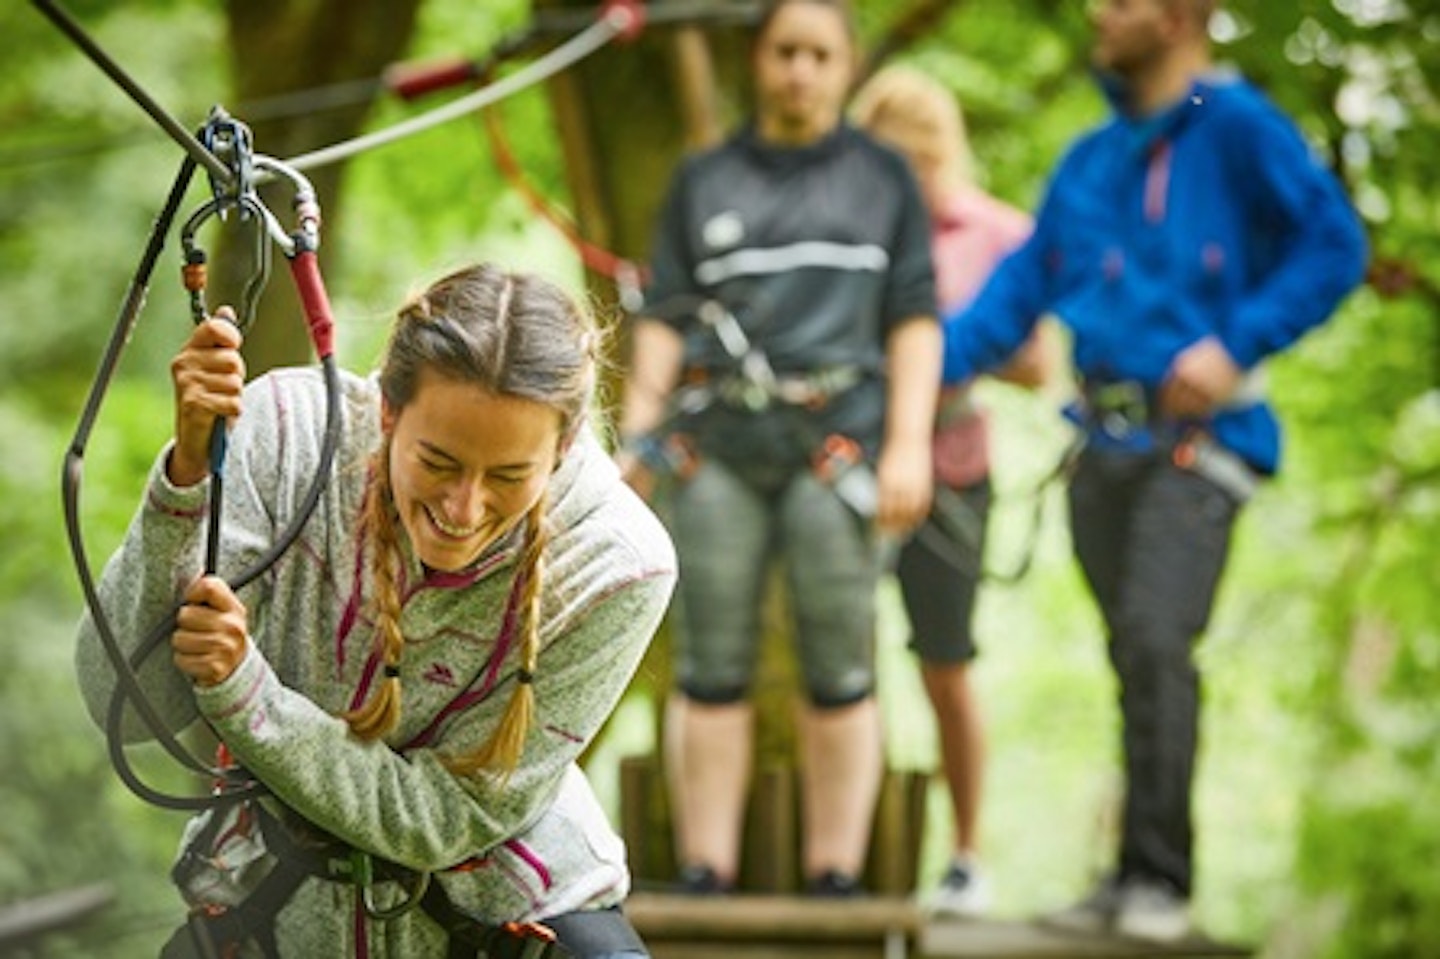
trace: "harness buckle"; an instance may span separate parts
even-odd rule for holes
[[[1097,383],[1086,382],[1083,392],[1085,404],[1091,419],[1106,435],[1116,440],[1124,440],[1148,427],[1150,416],[1150,406],[1145,387],[1135,379],[1118,381]]]

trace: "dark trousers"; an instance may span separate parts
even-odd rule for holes
[[[1197,474],[1175,467],[1164,454],[1135,454],[1090,450],[1081,455],[1069,492],[1073,547],[1107,626],[1110,658],[1120,683],[1126,791],[1118,869],[1121,878],[1140,877],[1165,880],[1188,897],[1192,881],[1191,789],[1197,744],[1200,686],[1191,648],[1208,623],[1239,505],[1226,493]]]

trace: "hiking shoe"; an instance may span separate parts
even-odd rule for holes
[[[1192,933],[1187,900],[1168,883],[1162,880],[1136,877],[1126,881],[1122,888],[1119,907],[1115,917],[1114,930],[1118,935],[1153,943],[1176,943],[1186,938]]]
[[[1039,922],[1045,926],[1062,931],[1096,934],[1107,933],[1111,928],[1122,904],[1124,888],[1117,878],[1112,876],[1102,880],[1082,899],[1069,907],[1040,917]]]
[[[684,895],[695,896],[711,896],[728,894],[734,891],[732,883],[722,880],[712,867],[699,864],[690,864],[681,869],[677,877],[677,891]]]
[[[957,858],[952,860],[937,888],[924,900],[924,908],[933,915],[963,918],[975,918],[988,912],[991,907],[991,893],[989,883],[973,858]]]
[[[805,895],[815,898],[854,898],[864,895],[864,891],[857,877],[835,870],[827,870],[817,876],[811,878],[806,882]]]

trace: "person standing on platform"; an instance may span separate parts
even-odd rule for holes
[[[665,749],[684,888],[697,893],[733,890],[739,872],[742,826],[752,762],[754,713],[748,697],[760,644],[762,599],[772,558],[783,561],[806,697],[799,716],[803,879],[812,896],[857,894],[884,763],[874,667],[875,595],[883,564],[882,538],[903,536],[926,516],[931,496],[930,436],[940,368],[928,221],[918,186],[903,159],[844,122],[843,108],[856,71],[856,34],[849,6],[839,0],[780,0],[765,6],[750,52],[756,99],[753,120],[718,148],[687,158],[671,182],[654,245],[645,313],[633,329],[633,363],[626,387],[618,459],[638,485],[654,467],[672,468],[678,447],[685,461],[672,487],[669,524],[681,559],[675,637],[676,688],[666,708]]]
[[[1043,314],[1054,313],[1071,329],[1082,397],[1075,414],[1087,438],[1068,489],[1073,547],[1106,625],[1111,661],[1119,679],[1126,792],[1115,869],[1083,901],[1046,919],[1067,929],[1114,932],[1151,941],[1179,941],[1191,931],[1189,904],[1194,882],[1191,795],[1199,725],[1200,680],[1191,651],[1208,623],[1237,514],[1260,480],[1279,467],[1279,425],[1264,392],[1263,362],[1327,319],[1364,274],[1367,248],[1360,223],[1341,186],[1290,121],[1252,85],[1213,66],[1208,31],[1214,0],[1103,0],[1093,6],[1093,62],[1115,115],[1075,143],[1054,172],[1031,239],[1003,263],[970,307],[946,319],[945,380],[958,383],[1005,360]]]
[[[985,753],[983,721],[968,669],[977,652],[973,628],[975,602],[982,575],[991,490],[986,419],[966,386],[954,386],[941,393],[935,433],[935,499],[929,519],[902,545],[896,570],[911,629],[911,646],[920,658],[922,680],[936,718],[942,764],[954,821],[954,851],[939,886],[925,901],[930,911],[967,918],[987,912],[993,897],[977,851]],[[856,124],[906,157],[919,180],[930,214],[938,300],[943,310],[954,311],[969,302],[998,263],[1031,234],[1030,216],[983,191],[975,182],[975,167],[960,107],[952,93],[926,74],[903,65],[881,69],[857,94],[851,111]],[[1038,329],[999,374],[1002,379],[1030,388],[1041,385],[1051,364]]]

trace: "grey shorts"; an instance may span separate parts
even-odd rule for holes
[[[874,689],[875,594],[881,569],[880,551],[870,522],[857,516],[809,470],[733,467],[709,457],[687,481],[675,484],[668,518],[678,554],[680,574],[676,597],[675,663],[677,685],[690,699],[718,704],[742,701],[747,696],[758,660],[762,607],[772,559],[783,564],[802,677],[811,703],[823,707],[839,707],[865,699]]]

